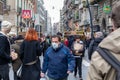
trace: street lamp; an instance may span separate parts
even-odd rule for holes
[[[90,5],[88,1],[89,0],[86,0],[88,9],[89,11],[90,18],[90,22],[91,34],[91,38],[94,39],[93,28],[93,24],[92,19],[93,21],[92,16],[92,14],[90,9]]]

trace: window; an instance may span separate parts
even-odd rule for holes
[[[4,14],[3,13],[3,4],[4,3],[0,2],[0,15]]]

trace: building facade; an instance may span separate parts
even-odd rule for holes
[[[64,0],[63,15],[63,22],[62,20],[64,29],[65,32],[69,31],[67,32],[72,31],[81,31],[81,34],[84,30],[84,26],[90,25],[89,24],[89,17],[88,10],[86,6],[86,1],[84,0]]]
[[[53,30],[52,28],[53,32],[52,35],[55,35],[60,32],[60,22],[57,22],[53,24]]]
[[[48,14],[47,19],[47,35],[52,35],[52,28],[51,17],[50,18]]]
[[[43,7],[44,3],[43,0],[37,0],[37,14],[40,16],[36,17],[36,19],[37,21],[38,19],[37,18],[39,18],[39,20],[38,22],[40,24],[36,26],[39,27],[40,31],[38,31],[42,34],[45,34],[46,28],[46,15],[44,5]]]
[[[112,8],[115,4],[116,3],[119,1],[120,1],[120,0],[103,0],[99,1],[101,0],[98,0],[94,1],[96,0],[91,0],[91,4],[93,5],[97,4],[98,5],[96,10],[97,12],[96,14],[94,9],[94,11],[93,11],[96,15],[96,17],[93,17],[93,22],[97,22],[99,24],[97,25],[101,25],[100,26],[101,31],[109,33],[110,32],[112,28],[110,27],[112,27],[111,24],[112,26],[110,15]]]
[[[12,29],[11,34],[16,34],[17,36],[19,32],[22,32],[27,30],[25,29],[31,26],[34,27],[34,22],[35,18],[34,18],[36,11],[36,4],[35,6],[36,0],[1,0],[0,3],[0,7],[1,5],[0,10],[1,10],[0,13],[0,21],[6,20],[12,23],[14,27]],[[30,10],[31,14],[30,16],[32,17],[26,19],[22,17],[22,11],[25,10]]]
[[[64,5],[62,11],[60,12],[64,14],[60,16],[63,16],[63,20],[61,17],[61,24],[62,22],[61,26],[64,28],[64,32],[69,31],[69,32],[72,31],[79,31],[90,32],[90,18],[87,2],[87,0],[64,0]],[[112,7],[114,6],[117,1],[120,1],[118,0],[88,0],[90,4],[90,10],[92,15],[93,29],[94,33],[96,31],[102,31],[108,33],[109,33],[109,32],[111,28],[111,20],[110,15]]]

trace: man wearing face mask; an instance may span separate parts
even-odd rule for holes
[[[44,61],[43,60],[43,65],[41,75],[41,77],[45,77],[46,70],[47,71],[49,72],[47,72],[49,79],[50,80],[67,80],[67,78],[69,74],[69,73],[73,72],[75,65],[75,61],[73,56],[71,52],[66,46],[61,43],[61,38],[59,36],[55,35],[56,36],[52,36],[52,46],[48,48],[45,54]]]

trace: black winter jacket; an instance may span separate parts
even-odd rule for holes
[[[91,59],[92,53],[95,51],[99,44],[103,39],[104,38],[96,38],[93,40],[91,40],[88,50],[88,55],[90,61]]]
[[[24,65],[25,64],[32,62],[36,60],[37,56],[40,56],[41,54],[41,50],[40,43],[39,42],[34,40],[35,41],[28,41],[24,40],[21,45],[20,47],[20,51],[21,59]]]
[[[1,33],[0,34],[0,65],[8,64],[12,59],[10,56],[10,44],[7,37]]]

